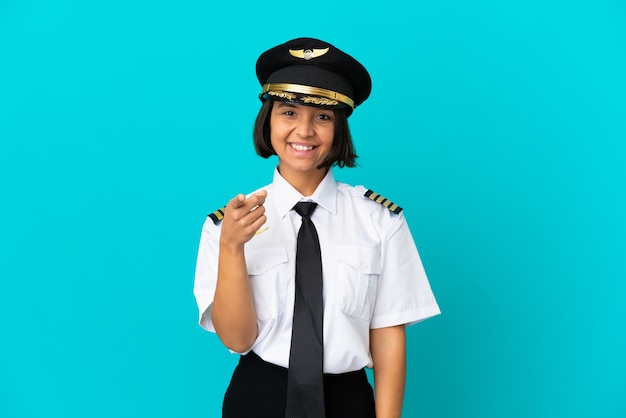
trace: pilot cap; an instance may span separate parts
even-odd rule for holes
[[[272,48],[261,54],[256,63],[257,78],[262,86],[261,100],[269,99],[292,102],[300,104],[333,108],[345,108],[348,115],[369,97],[371,90],[371,78],[365,67],[352,57],[329,43],[314,38],[297,38]]]

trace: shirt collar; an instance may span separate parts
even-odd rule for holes
[[[331,169],[329,169],[326,175],[313,194],[309,197],[304,196],[285,180],[276,167],[274,174],[272,188],[272,193],[274,196],[274,203],[281,218],[291,211],[296,203],[304,199],[313,201],[317,203],[319,207],[322,207],[332,213],[336,213],[337,189],[337,184]]]

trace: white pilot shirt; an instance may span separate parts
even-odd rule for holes
[[[311,197],[304,197],[275,170],[272,184],[262,188],[268,191],[265,205],[267,221],[258,234],[245,244],[245,257],[258,322],[258,336],[250,349],[266,361],[284,367],[288,367],[294,306],[296,238],[302,219],[292,208],[301,200],[310,200],[319,203],[311,218],[318,232],[322,256],[324,317],[324,373],[342,373],[373,366],[369,346],[369,329],[413,323],[437,315],[440,311],[431,289],[415,245],[403,214],[394,214],[386,207],[364,196],[366,189],[361,186],[354,187],[335,181],[331,169]],[[215,332],[211,316],[211,309],[216,285],[221,222],[216,223],[208,216],[202,230],[195,276],[194,292],[200,313],[200,325],[208,331]]]

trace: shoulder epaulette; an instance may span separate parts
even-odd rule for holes
[[[225,206],[221,208],[208,215],[209,219],[210,217],[214,223],[215,224],[217,225],[224,217],[224,212]]]
[[[366,197],[376,202],[381,204],[390,210],[393,214],[399,214],[403,209],[396,204],[390,201],[384,197],[375,192],[371,190],[367,190],[364,195]]]

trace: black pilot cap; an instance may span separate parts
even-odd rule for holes
[[[345,107],[348,116],[359,105],[369,97],[371,90],[371,78],[365,67],[352,57],[327,42],[311,38],[298,38],[272,48],[261,54],[256,63],[257,78],[262,86],[261,100],[270,99],[293,102],[308,105],[327,107]]]

